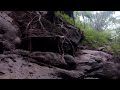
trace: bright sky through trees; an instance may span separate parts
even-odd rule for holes
[[[113,29],[117,27],[120,27],[120,23],[114,25],[113,23],[110,23],[107,28],[109,29]],[[115,12],[112,16],[117,19],[120,19],[120,11],[115,11]],[[103,11],[92,11],[93,14],[99,13]],[[82,16],[79,17],[80,21],[84,21]]]
[[[76,19],[78,19],[84,23],[87,23],[92,25],[96,24],[98,27],[98,25],[102,27],[102,26],[106,25],[104,29],[104,26],[103,28],[106,32],[106,29],[109,33],[110,31],[112,35],[115,36],[115,33],[117,37],[119,30],[120,32],[120,11],[108,11],[108,13],[102,13],[107,11],[84,11],[86,12],[82,11],[78,11],[79,15],[78,13],[78,18]],[[92,22],[94,23],[90,22],[94,20],[96,20],[95,24],[94,22]],[[90,14],[90,12],[92,16],[93,15],[91,18]],[[114,12],[111,14],[109,13]],[[96,13],[97,15],[98,16],[95,15]],[[102,14],[104,15],[101,15]],[[105,23],[106,22],[108,23]],[[97,28],[96,29],[97,31]]]

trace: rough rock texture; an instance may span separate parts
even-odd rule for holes
[[[2,48],[4,48],[3,52],[5,50],[10,50],[15,48],[17,43],[18,44],[20,45],[21,41],[19,35],[19,27],[15,24],[13,23],[13,19],[6,14],[7,13],[1,12],[0,13],[0,41],[3,46]]]
[[[47,67],[42,66],[32,63],[26,61],[28,60],[26,60],[22,57],[18,55],[14,54],[8,54],[7,56],[3,55],[0,55],[0,79],[54,79],[59,78],[51,74],[54,74],[54,69]]]
[[[51,23],[46,19],[42,16],[44,16],[42,12],[41,12],[38,14],[36,12],[26,11],[4,11],[6,12],[1,11],[0,14],[0,68],[0,79],[119,79],[120,77],[120,67],[119,58],[113,58],[113,56],[107,53],[101,51],[87,50],[78,50],[78,45],[83,37],[83,35],[80,30],[76,27],[67,23],[62,20],[59,20],[55,22],[55,24]],[[21,47],[25,45],[24,49]],[[40,17],[40,13],[41,13],[41,20]],[[19,44],[23,44],[19,46]]]
[[[43,37],[46,38],[49,36],[51,37],[51,36],[55,38],[56,38],[55,34],[56,35],[64,36],[65,41],[53,40],[49,40],[49,38],[44,40],[44,44],[39,47],[39,50],[42,50],[46,52],[45,47],[43,46],[49,43],[50,44],[50,46],[56,47],[58,48],[58,45],[62,43],[63,43],[63,49],[64,53],[67,53],[73,55],[75,52],[77,48],[77,46],[80,42],[83,37],[83,35],[80,29],[63,21],[62,19],[61,23],[59,20],[59,22],[55,21],[56,25],[53,24],[48,20],[43,17],[39,20],[39,16],[34,12],[26,11],[28,12],[22,11],[17,11],[13,12],[13,11],[8,15],[13,18],[19,27],[20,27],[22,35],[22,41],[23,43],[21,44],[25,44],[26,47],[30,48],[29,44],[27,45],[26,43],[30,43],[31,41],[32,45],[31,47],[34,51],[34,46],[35,42],[33,41],[40,42],[42,42],[43,44]],[[52,52],[55,52],[55,50],[54,48]],[[53,41],[55,42],[53,43],[52,41]],[[57,41],[58,41],[60,42],[58,43]],[[37,44],[41,45],[39,43]],[[56,51],[59,52],[58,50]],[[42,14],[40,15],[42,16]],[[36,38],[37,36],[37,40]],[[52,42],[50,43],[48,42]],[[33,19],[35,20],[32,20]]]
[[[30,54],[30,58],[32,58],[38,61],[39,62],[43,62],[47,64],[49,64],[53,66],[57,66],[63,68],[61,67],[65,67],[67,63],[66,63],[64,59],[60,54],[49,52],[34,52]]]
[[[77,65],[76,60],[73,56],[69,55],[64,55],[65,62],[68,64],[68,69],[71,69],[72,70],[76,68],[76,63]]]
[[[87,50],[81,50],[81,51],[77,53],[79,58],[81,59],[79,60],[87,61],[86,60],[90,61],[92,59],[93,61],[93,59],[98,61],[103,60],[101,61],[106,61],[111,58],[112,58],[112,55],[106,53],[101,51]],[[81,55],[82,54],[84,55]],[[83,60],[83,59],[84,59],[85,60]]]
[[[86,76],[96,77],[102,79],[120,79],[120,64],[118,64],[111,62],[103,62],[105,63],[101,63],[101,67],[103,68],[100,68],[97,70],[91,72]]]
[[[60,59],[62,56],[59,54],[54,53],[50,52],[35,52],[31,53],[28,51],[17,49],[19,50],[7,51],[3,53],[5,54],[0,54],[0,78],[3,79],[119,79],[120,77],[120,65],[119,63],[115,63],[111,61],[104,61],[104,58],[99,56],[95,56],[97,57],[99,57],[100,60],[92,59],[87,60],[89,58],[87,57],[86,60],[82,59],[79,57],[74,57],[70,55],[64,55],[63,59]],[[65,66],[66,67],[61,67],[61,64]],[[86,56],[84,53],[80,55]],[[95,55],[99,52],[95,52],[97,53]],[[90,54],[92,51],[89,53]],[[98,51],[100,52],[102,51]]]

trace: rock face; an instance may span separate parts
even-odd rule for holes
[[[92,79],[119,79],[120,77],[120,66],[119,59],[113,58],[113,56],[107,53],[101,51],[87,50],[78,50],[78,45],[80,42],[84,37],[84,36],[79,29],[61,20],[56,21],[59,25],[55,25],[51,23],[46,19],[43,17],[40,19],[39,15],[34,12],[25,11],[11,12],[13,11],[7,12],[2,12],[1,10],[0,15],[0,54],[0,79]],[[21,44],[20,47],[18,47],[20,43]],[[32,19],[33,21],[30,20]],[[21,47],[23,46],[24,48]]]
[[[1,49],[4,48],[3,52],[5,50],[10,50],[16,48],[17,43],[19,46],[21,42],[21,40],[18,34],[19,30],[19,27],[16,27],[18,26],[13,23],[13,19],[6,14],[7,13],[1,12],[0,13],[0,41],[3,46]]]
[[[84,78],[90,77],[94,78],[105,79],[119,79],[120,71],[119,72],[120,65],[119,63],[115,63],[111,61],[108,61],[113,58],[112,55],[99,51],[87,50],[81,50],[81,54],[79,54],[76,58],[78,61],[78,65],[77,63],[76,70],[84,71],[83,72],[85,73],[85,77]]]
[[[50,22],[50,21],[45,18],[46,17],[41,17],[41,20],[38,21],[39,17],[37,17],[35,12],[32,13],[28,11],[29,12],[19,11],[16,12],[12,12],[8,15],[13,18],[14,18],[14,19],[19,27],[20,27],[22,34],[22,43],[23,41],[22,45],[24,44],[25,46],[29,48],[29,43],[28,45],[26,44],[31,42],[32,44],[31,48],[34,50],[36,50],[37,49],[33,46],[38,44],[35,44],[36,41],[38,43],[40,47],[36,47],[40,50],[38,51],[50,52],[48,51],[57,52],[59,53],[58,46],[61,47],[58,45],[62,44],[64,46],[62,46],[63,48],[62,53],[64,50],[64,53],[73,55],[74,54],[76,50],[78,45],[84,37],[84,36],[80,29],[74,26],[62,21],[63,23],[57,21],[57,20],[54,22],[58,24],[54,25]],[[61,41],[57,40],[56,39],[56,35],[63,36],[64,36],[64,41],[60,40]],[[32,21],[30,21],[32,17],[33,18],[35,19]],[[48,47],[51,46],[52,46],[56,48]],[[44,46],[47,45],[49,44],[49,46]],[[36,23],[33,22],[37,21],[36,22]],[[50,41],[52,43],[49,43]],[[52,48],[52,50],[49,49]],[[40,15],[42,16],[42,14]],[[25,48],[24,50],[26,50]],[[27,26],[29,27],[26,27]],[[50,40],[51,39],[53,40]],[[60,42],[57,42],[58,41]],[[39,44],[40,43],[42,44]]]
[[[89,50],[81,50],[79,54],[78,52],[79,55],[77,56],[81,59],[79,60],[87,61],[86,60],[90,61],[92,59],[93,61],[93,59],[98,61],[103,60],[101,61],[106,61],[111,58],[112,58],[112,55],[106,53],[101,51],[97,51]],[[81,55],[82,52],[83,55]],[[83,60],[83,59],[84,59],[85,60]]]
[[[84,50],[83,52],[87,52],[88,56],[87,56],[86,57],[86,53],[82,53],[80,56],[85,57],[83,58],[79,57],[79,55],[75,57],[74,57],[70,55],[64,55],[64,57],[59,54],[54,53],[50,52],[35,52],[31,53],[28,51],[17,49],[19,50],[7,51],[3,53],[5,54],[0,54],[0,78],[3,79],[119,79],[120,77],[120,65],[119,63],[115,63],[104,59],[102,55],[101,58],[99,55],[97,56],[98,53],[103,53],[100,51],[96,52],[94,51]],[[97,58],[92,58],[91,60],[91,57],[96,57]],[[90,58],[89,56],[92,54],[93,54]],[[104,53],[104,54],[109,55],[109,54]],[[106,59],[109,59],[107,56]],[[94,52],[94,54],[92,53]],[[87,58],[89,57],[89,59]]]
[[[103,46],[105,47],[100,47],[96,49],[96,50],[105,52],[111,54],[113,54],[114,53],[111,47],[109,46]]]
[[[2,55],[0,55],[0,79],[57,79],[55,78],[60,79],[54,75],[51,74],[54,74],[54,69],[47,67],[42,66],[32,63],[25,61],[26,60],[22,57],[18,55],[14,54],[10,54],[6,56]]]
[[[76,60],[73,56],[69,55],[64,55],[65,62],[68,64],[68,69],[72,69],[72,70],[76,68]]]
[[[36,62],[42,62],[50,65],[53,66],[64,68],[66,65],[67,64],[62,56],[59,54],[54,53],[50,52],[34,52],[30,54],[30,58],[32,58],[36,60],[38,61]]]
[[[93,71],[86,75],[89,76],[96,77],[102,79],[120,79],[120,64],[118,64],[111,62],[103,62],[105,63],[101,63],[101,67],[103,67],[98,69],[98,70]]]

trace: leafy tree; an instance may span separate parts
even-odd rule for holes
[[[82,16],[83,19],[85,23],[83,24],[88,23],[98,31],[103,31],[104,28],[105,30],[108,25],[109,21],[110,22],[109,18],[110,20],[112,16],[114,12],[115,11],[103,11],[95,13],[91,11],[82,11],[77,15]]]

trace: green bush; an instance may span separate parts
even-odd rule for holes
[[[93,28],[89,26],[85,28],[84,31],[85,35],[85,39],[82,43],[82,45],[88,45],[92,48],[95,48],[100,47],[106,45],[107,45],[111,42],[108,41],[108,38],[111,38],[111,35],[104,32],[99,32],[97,31]]]
[[[63,13],[60,13],[58,10],[55,14],[60,17],[67,22],[73,25],[74,25],[74,20],[70,17],[67,15]]]
[[[111,46],[115,55],[120,55],[120,43],[112,43]]]
[[[120,43],[115,43],[108,41],[110,40],[107,40],[111,38],[111,34],[110,33],[105,31],[99,32],[92,27],[92,26],[85,24],[85,27],[84,24],[82,22],[78,21],[75,23],[76,28],[77,27],[80,28],[81,31],[84,31],[85,36],[85,40],[80,43],[80,45],[87,46],[92,49],[97,49],[95,48],[106,46],[110,46],[112,50],[114,53],[115,54],[119,54],[120,56]],[[59,11],[55,14],[63,18],[63,20],[64,20],[73,25],[74,25],[73,19],[68,16],[69,15],[63,14],[62,15]]]

